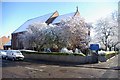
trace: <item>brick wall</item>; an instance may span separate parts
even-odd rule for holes
[[[3,45],[10,41],[10,38],[8,37],[4,36],[0,38],[0,49],[3,49]]]
[[[20,32],[18,33],[12,33],[12,38],[11,43],[12,49],[16,50],[19,49],[23,49],[23,47],[22,42],[21,44],[18,38],[19,35],[24,33],[25,32]]]

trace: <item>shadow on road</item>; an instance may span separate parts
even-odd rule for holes
[[[50,65],[55,65],[65,67],[75,67],[88,68],[100,69],[104,69],[107,70],[105,69],[110,70],[120,70],[120,66],[110,67],[112,68],[102,67],[96,66],[93,64],[99,64],[97,63],[91,64],[89,63],[85,64],[75,63],[63,62],[59,62],[55,61],[55,62],[52,61],[38,60],[26,59],[26,58],[22,61],[16,61],[6,60],[2,60],[2,67],[12,67],[19,66],[23,66],[23,67],[27,65],[43,65],[41,64]]]
[[[35,59],[37,60],[33,59],[35,60],[30,59],[26,59],[26,58],[22,61],[16,61],[6,60],[2,60],[2,67],[12,67],[17,66],[21,65],[19,66],[33,65],[41,65],[39,64],[43,65],[42,64],[48,65],[52,65],[65,66],[63,67],[67,66],[68,67],[80,65],[84,65],[86,64],[74,63],[64,62],[50,61],[43,60],[39,60]]]

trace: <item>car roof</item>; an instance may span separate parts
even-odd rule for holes
[[[9,51],[21,51],[19,50],[6,50]]]

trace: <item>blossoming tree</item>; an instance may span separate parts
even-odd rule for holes
[[[112,15],[105,18],[102,18],[97,21],[95,29],[96,31],[96,37],[97,41],[105,46],[105,50],[107,50],[108,47],[110,51],[111,49],[111,48],[116,46],[118,43],[118,23],[117,12],[114,12]]]
[[[20,35],[19,37],[23,37],[24,38],[20,38],[23,43],[24,47],[28,48],[33,47],[35,47],[38,51],[44,48],[57,48],[59,50],[64,47],[70,48],[71,49],[75,49],[76,47],[82,49],[84,49],[88,47],[88,41],[89,43],[87,36],[88,38],[88,26],[90,26],[86,23],[85,22],[83,18],[79,17],[74,17],[70,18],[66,20],[61,20],[61,22],[59,24],[55,25],[56,24],[51,24],[47,25],[46,23],[35,23],[31,24],[27,30],[27,31],[24,35]]]

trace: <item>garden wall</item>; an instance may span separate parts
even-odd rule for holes
[[[92,63],[96,62],[95,58],[94,60],[92,56],[81,56],[67,55],[54,55],[40,54],[22,54],[26,57],[25,58],[29,59],[40,60],[53,61],[61,62],[65,62],[78,63],[84,64],[85,63]]]
[[[99,55],[98,60],[98,61],[102,62],[106,62],[107,60],[106,56],[103,56]]]
[[[87,56],[75,54],[73,55],[74,54],[70,55],[72,54],[58,53],[45,53],[31,52],[22,52],[25,57],[25,58],[29,59],[40,60],[52,61],[61,62],[65,62],[78,63],[82,64],[87,63],[97,63],[98,61],[103,62],[105,62],[112,57],[116,55],[117,54],[109,54],[96,56],[96,55],[91,56]]]

